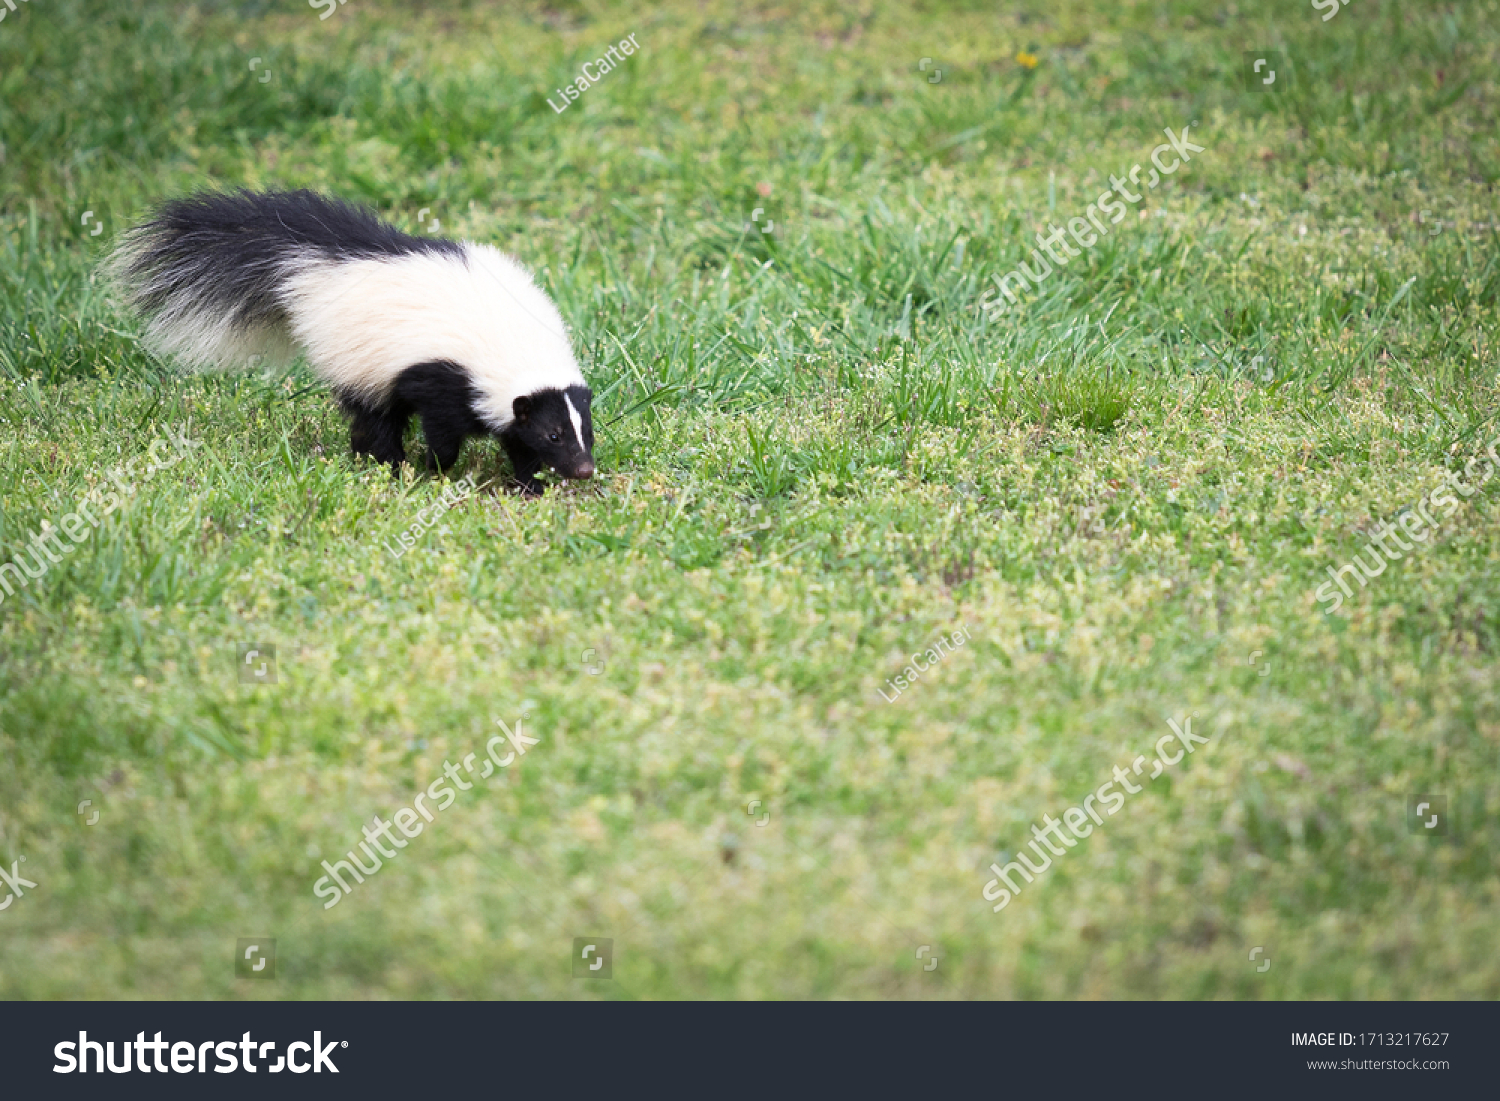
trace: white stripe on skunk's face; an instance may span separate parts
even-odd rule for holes
[[[563,390],[547,388],[517,398],[513,405],[514,420],[500,435],[520,442],[533,452],[542,465],[553,469],[567,479],[584,479],[592,477],[595,471],[592,450],[594,440],[591,419],[591,393],[586,386],[571,386]]]
[[[573,403],[569,394],[564,391],[564,400],[579,448],[586,451],[590,450],[589,446],[584,444],[582,424],[580,416]]]

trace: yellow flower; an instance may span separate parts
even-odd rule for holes
[[[1039,63],[1039,58],[1035,55],[1023,50],[1017,53],[1015,60],[1027,69],[1035,69]]]

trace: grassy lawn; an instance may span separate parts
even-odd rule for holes
[[[1357,1],[1328,18],[1305,2],[951,4],[460,4],[350,0],[327,18],[296,0],[133,5],[31,0],[0,22],[0,558],[26,558],[33,535],[94,501],[97,524],[0,605],[0,865],[34,883],[0,913],[0,998],[1494,998],[1500,995],[1500,568],[1497,478],[1443,510],[1424,504],[1449,471],[1477,484],[1499,431],[1500,19],[1495,2]],[[147,356],[95,270],[113,239],[156,202],[201,186],[312,187],[366,202],[403,228],[495,243],[528,263],[558,301],[596,395],[600,478],[518,498],[498,447],[471,442],[453,476],[479,483],[399,558],[389,550],[451,482],[355,462],[335,403],[309,374],[187,377]],[[324,868],[446,775],[473,784],[331,909],[313,892]],[[1141,788],[994,913],[993,871],[1119,771]],[[1011,305],[995,288],[1056,227],[1084,218],[1114,176],[1140,200]],[[1314,593],[1386,528],[1427,508],[1434,524],[1334,610]],[[582,64],[633,33],[641,50],[560,113],[546,103]],[[242,938],[276,939],[276,981],[235,978]],[[612,940],[611,980],[573,978],[577,937]],[[1200,151],[1148,189],[1152,151],[1185,128]],[[1205,740],[1152,781],[1131,762],[1177,751],[1169,718]],[[498,721],[536,741],[481,780]],[[955,631],[965,637],[900,689],[905,667]],[[1440,831],[1416,823],[1416,794],[1443,812]]]

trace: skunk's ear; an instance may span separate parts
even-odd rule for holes
[[[522,395],[514,399],[513,406],[513,410],[516,420],[524,422],[528,419],[531,410],[532,400],[529,396]]]

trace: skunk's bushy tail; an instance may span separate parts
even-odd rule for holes
[[[357,260],[390,258],[422,252],[462,254],[461,245],[448,240],[413,237],[381,222],[371,210],[306,191],[255,193],[244,190],[231,193],[202,193],[167,202],[150,220],[126,234],[109,263],[110,276],[128,302],[146,321],[145,341],[155,353],[173,357],[192,369],[228,368],[258,363],[286,363],[297,353],[288,328],[293,308],[289,280],[309,269]]]

